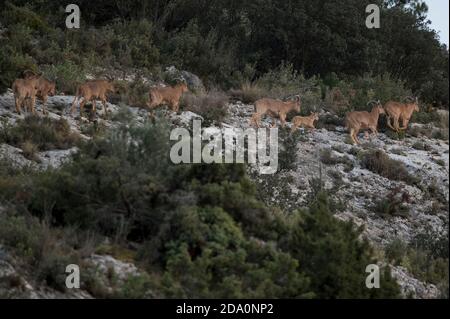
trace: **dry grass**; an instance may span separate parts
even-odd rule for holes
[[[26,154],[31,155],[37,150],[42,151],[57,149],[67,149],[73,147],[80,139],[79,135],[71,131],[70,126],[66,120],[62,119],[57,120],[46,117],[41,117],[32,115],[18,121],[16,125],[11,127],[1,136],[0,141],[14,146],[21,147]]]
[[[39,150],[37,146],[32,142],[28,140],[27,140],[21,144],[21,147],[24,157],[30,160],[33,160],[39,162],[40,160],[37,154]]]
[[[233,89],[229,91],[230,96],[234,99],[241,101],[246,104],[251,104],[255,102],[257,100],[265,96],[265,93],[263,89],[256,84],[254,83],[248,82],[244,82],[239,89]]]
[[[195,95],[191,93],[187,93],[183,95],[181,102],[181,108],[185,111],[190,111],[198,114],[203,117],[206,124],[219,123],[223,121],[228,114],[228,104],[229,98],[224,92],[213,90],[206,93]]]
[[[409,174],[405,166],[402,162],[395,160],[391,159],[384,151],[380,150],[371,150],[362,154],[361,162],[361,166],[365,168],[386,178],[393,180],[403,181],[409,184],[413,184],[416,182],[416,178]]]

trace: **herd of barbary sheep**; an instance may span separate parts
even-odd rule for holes
[[[419,111],[418,98],[413,99],[408,97],[404,103],[389,101],[383,107],[379,101],[372,101],[367,104],[372,106],[371,112],[363,111],[355,111],[346,113],[345,124],[353,143],[359,144],[358,133],[362,130],[369,130],[374,137],[378,133],[377,128],[380,114],[386,114],[388,127],[397,132],[407,129],[408,124],[414,111]],[[38,97],[42,102],[42,113],[46,114],[45,104],[48,97],[56,94],[56,84],[31,71],[25,71],[23,77],[14,81],[12,88],[15,98],[16,111],[21,114],[22,107],[35,114],[35,102]],[[292,111],[300,113],[301,105],[301,99],[298,94],[293,100],[284,101],[268,98],[259,99],[254,103],[255,111],[250,120],[250,124],[259,127],[263,116],[270,116],[273,121],[272,126],[276,126],[276,119],[280,120],[282,128],[284,127],[287,114]],[[71,113],[75,112],[77,100],[79,102],[80,114],[82,116],[85,104],[91,101],[94,114],[96,109],[96,100],[102,100],[105,116],[107,112],[107,94],[116,92],[115,86],[111,80],[89,80],[77,87],[75,98],[71,107]],[[150,88],[147,107],[150,112],[163,105],[167,105],[171,111],[178,112],[181,97],[183,93],[189,91],[185,82],[172,86]],[[296,116],[292,119],[292,132],[300,127],[304,127],[314,130],[314,122],[319,119],[318,113],[313,113],[306,117]]]

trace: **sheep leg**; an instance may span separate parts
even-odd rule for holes
[[[36,96],[34,94],[31,98],[30,105],[31,112],[32,114],[36,114],[35,107],[36,100]]]
[[[370,130],[373,137],[376,137],[378,133],[377,129],[373,127],[371,127]]]
[[[402,119],[402,122],[403,126],[399,128],[401,129],[399,130],[407,130],[409,122],[409,120],[407,119]]]
[[[75,96],[74,100],[73,100],[70,112],[72,115],[73,113],[74,112],[76,107],[76,103],[79,99],[78,96]]]
[[[393,120],[389,115],[387,118],[387,123],[388,127],[395,131],[396,130],[391,123],[391,120]]]
[[[355,137],[355,131],[356,130],[352,129],[350,131],[350,136],[353,143],[354,144],[358,144],[358,143]]]
[[[49,114],[48,113],[45,107],[48,97],[47,95],[43,95],[42,98],[42,113],[45,115]]]
[[[15,98],[15,107],[18,114],[21,115],[21,108],[22,102],[22,98],[16,97]]]
[[[274,116],[272,119],[272,123],[271,127],[274,128],[276,127],[276,119]]]
[[[398,133],[400,129],[399,124],[399,120],[398,118],[394,118],[394,123],[395,131]]]
[[[360,144],[361,143],[358,137],[359,129],[357,131],[355,128],[354,133],[354,139],[356,140],[357,144]]]
[[[107,112],[108,114],[107,107],[107,102],[105,97],[103,97],[102,100],[104,111],[104,116],[107,117]]]
[[[286,114],[282,113],[279,117],[280,117],[281,127],[285,128],[283,127],[285,127]]]

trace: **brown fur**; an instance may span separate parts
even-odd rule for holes
[[[35,106],[37,78],[28,78],[26,79],[16,79],[12,85],[12,89],[14,93],[16,110],[18,114],[21,114],[21,110],[22,106],[26,107],[25,103],[27,99],[31,99],[28,106],[28,110],[35,114],[34,104]]]
[[[179,105],[181,97],[183,93],[189,91],[186,83],[181,83],[171,87],[155,87],[150,89],[149,94],[149,101],[146,103],[150,111],[151,111],[164,104],[167,104],[170,110],[174,112],[179,112]]]
[[[75,109],[77,100],[81,100],[82,97],[84,99],[80,103],[80,116],[82,116],[83,111],[84,107],[87,102],[91,101],[93,105],[93,112],[97,111],[96,110],[96,98],[102,101],[104,107],[104,111],[105,117],[107,114],[107,104],[106,94],[110,92],[115,92],[115,88],[112,82],[107,80],[89,80],[83,84],[78,87],[75,98],[72,104],[71,111],[72,115]]]
[[[371,113],[364,111],[359,111],[349,112],[346,116],[345,123],[346,121],[346,127],[350,132],[350,136],[352,140],[355,144],[359,144],[360,142],[357,136],[361,129],[369,129],[375,137],[378,132],[377,130],[379,115],[386,113],[382,107],[379,102],[372,108]]]
[[[261,123],[261,116],[266,115],[271,116],[273,120],[272,127],[275,127],[276,118],[280,118],[281,126],[284,127],[287,114],[291,111],[295,111],[299,114],[301,106],[300,96],[296,96],[295,99],[296,100],[283,102],[283,101],[267,98],[260,99],[255,102],[255,112],[249,122],[252,123],[259,127]]]
[[[306,117],[296,116],[293,118],[292,123],[293,123],[291,132],[292,131],[293,132],[300,127],[306,127],[315,130],[314,121],[318,121],[319,117],[318,113],[312,113],[312,114]]]
[[[409,122],[414,111],[419,112],[418,100],[417,98],[411,103],[402,103],[391,101],[387,102],[384,106],[385,111],[387,115],[387,125],[393,130],[397,132],[401,130],[406,130],[408,126]],[[401,128],[399,124],[400,120],[403,123]]]

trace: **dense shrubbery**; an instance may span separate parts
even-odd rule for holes
[[[31,173],[23,180],[6,168],[0,170],[1,175],[8,177],[8,198],[15,199],[10,203],[28,212],[31,223],[48,225],[50,234],[56,230],[77,229],[79,241],[60,235],[73,250],[43,251],[38,247],[28,249],[29,243],[40,246],[41,240],[28,240],[29,236],[42,234],[35,227],[19,230],[21,224],[13,221],[20,217],[2,218],[0,228],[2,243],[14,249],[25,249],[39,254],[39,278],[59,289],[59,276],[63,258],[74,259],[84,255],[77,250],[84,248],[81,234],[95,234],[96,238],[109,237],[118,245],[131,241],[138,244],[136,262],[149,272],[149,277],[134,278],[117,293],[121,296],[145,297],[147,292],[160,297],[250,297],[255,298],[278,297],[294,298],[301,297],[392,297],[397,295],[396,285],[389,276],[383,278],[382,289],[375,291],[364,288],[365,266],[373,262],[368,244],[357,239],[360,233],[349,224],[335,220],[329,210],[326,194],[321,193],[310,210],[294,212],[292,217],[295,222],[271,209],[258,200],[255,187],[246,176],[244,165],[172,165],[168,159],[168,127],[162,123],[139,127],[120,128],[100,138],[87,142],[73,159],[58,170]],[[104,293],[94,281],[84,282],[91,292]],[[12,234],[8,222],[14,222],[17,226]],[[29,267],[36,267],[34,262],[29,262]],[[34,192],[23,192],[30,187]]]
[[[76,145],[80,139],[79,135],[71,131],[70,127],[66,120],[62,119],[57,120],[46,117],[31,115],[17,121],[14,126],[7,123],[3,123],[0,129],[0,142],[5,143],[22,148],[27,158],[33,158],[36,151],[44,151],[54,149],[67,149]]]
[[[387,260],[395,265],[405,266],[414,276],[423,281],[437,285],[440,291],[440,298],[448,298],[449,294],[449,246],[447,237],[426,227],[424,230],[415,235],[410,243],[406,243],[396,238],[388,244],[385,250],[385,255]]]
[[[306,78],[321,79],[320,89],[312,92],[310,104],[314,105],[318,96],[331,98],[333,88],[338,88],[353,108],[364,108],[367,100],[375,97],[384,101],[389,98],[402,98],[411,90],[427,103],[448,106],[448,50],[439,44],[436,33],[428,28],[425,17],[427,8],[414,1],[375,1],[382,6],[385,27],[376,32],[367,29],[361,21],[365,20],[365,6],[371,2],[367,0],[328,1],[324,8],[322,3],[289,2],[278,0],[265,0],[258,4],[244,2],[232,5],[221,1],[189,1],[167,0],[161,1],[147,0],[136,3],[98,1],[94,4],[88,1],[80,0],[76,2],[83,8],[82,29],[68,31],[64,26],[64,1],[42,1],[33,4],[22,0],[14,0],[2,5],[0,21],[5,28],[0,39],[0,92],[4,91],[24,68],[42,69],[52,77],[56,75],[62,90],[72,91],[74,80],[84,76],[84,72],[95,74],[107,68],[125,72],[131,69],[137,69],[149,76],[158,78],[165,66],[172,65],[200,75],[208,86],[215,85],[225,89],[238,89],[247,82],[268,90],[268,96],[283,97],[295,93],[306,93],[308,86],[297,85]],[[258,91],[247,86],[239,92],[249,102],[258,96]],[[335,103],[334,107],[340,112],[344,104]],[[76,75],[67,75],[67,70],[78,71]],[[280,66],[291,72],[279,72]],[[354,94],[353,89],[362,90]]]

